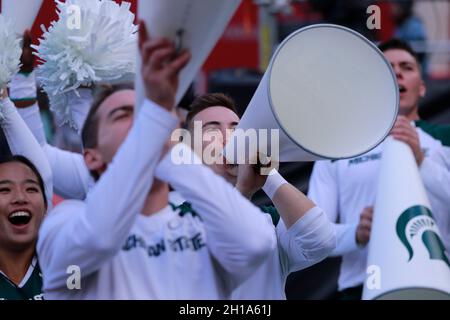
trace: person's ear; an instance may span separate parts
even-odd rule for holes
[[[86,165],[89,170],[94,172],[98,172],[99,174],[105,170],[106,165],[101,154],[98,150],[94,149],[85,149],[84,152],[84,158]]]
[[[421,98],[425,97],[426,91],[426,87],[424,82],[422,80],[419,91],[420,95]]]

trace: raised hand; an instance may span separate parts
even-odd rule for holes
[[[141,21],[139,35],[139,45],[142,61],[142,77],[144,82],[147,98],[151,100],[170,111],[174,110],[175,104],[175,99],[179,81],[179,72],[188,64],[190,57],[190,53],[186,51],[181,52],[178,56],[174,44],[165,38],[153,39],[148,34],[145,24]]]
[[[21,60],[20,58],[21,62],[22,65],[20,71],[23,72],[29,73],[33,71],[34,66],[35,58],[33,54],[33,50],[31,47],[32,42],[32,38],[31,34],[29,30],[25,30],[23,37],[23,42]]]
[[[368,207],[364,208],[360,216],[360,220],[356,231],[356,241],[359,245],[364,246],[367,244],[370,239],[371,230],[372,224],[373,211],[373,207]]]
[[[407,118],[403,116],[398,116],[393,129],[392,128],[391,134],[394,138],[405,143],[409,145],[412,150],[416,160],[417,164],[420,166],[424,158],[423,152],[420,146],[420,143],[417,131],[411,124]]]

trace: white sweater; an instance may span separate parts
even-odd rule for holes
[[[291,227],[288,230],[281,218],[276,226],[277,246],[263,264],[254,270],[252,276],[248,279],[233,292],[232,299],[241,300],[269,300],[286,299],[285,290],[286,281],[289,273],[301,270],[317,263],[329,255],[336,245],[336,241],[335,232],[332,224],[324,212],[318,206],[311,209]],[[267,213],[266,218],[269,224],[273,224],[271,218]]]
[[[308,196],[327,213],[331,221],[337,222],[338,217],[340,224],[335,224],[337,240],[337,247],[332,254],[336,256],[342,256],[342,263],[338,283],[340,291],[363,284],[366,277],[367,247],[359,247],[356,242],[356,230],[363,207],[374,205],[376,193],[379,167],[382,154],[383,143],[371,151],[359,157],[351,159],[338,161],[316,161],[310,181]],[[442,155],[445,151],[440,141],[436,140],[421,129],[417,128],[421,146],[425,153],[425,158],[420,168],[420,172],[432,207],[432,211],[442,235],[448,252],[450,248],[450,204],[445,195],[450,193],[450,159]]]
[[[37,248],[44,277],[44,291],[48,299],[213,299],[229,297],[231,290],[248,277],[275,247],[276,240],[273,231],[267,223],[260,211],[223,179],[213,174],[211,170],[201,165],[174,165],[168,153],[158,165],[163,145],[177,122],[172,115],[146,100],[127,138],[104,174],[89,194],[85,202],[74,200],[67,201],[54,209],[43,223]],[[139,215],[153,180],[153,175],[169,183],[186,199],[199,214],[201,218],[188,216],[178,217],[168,208],[148,218]],[[79,266],[81,273],[81,290],[69,290],[66,282],[69,276],[65,271],[72,265]],[[216,191],[213,198],[210,193],[213,187]],[[193,152],[187,146],[184,152]]]

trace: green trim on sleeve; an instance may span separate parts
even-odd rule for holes
[[[450,125],[442,125],[430,123],[423,120],[419,120],[415,122],[417,126],[437,140],[441,141],[442,144],[446,146],[450,146]]]
[[[277,210],[274,206],[260,206],[260,209],[265,213],[270,215],[274,226],[278,226],[277,225],[280,219],[280,216]]]
[[[32,98],[32,97],[28,98],[21,98],[17,99],[11,98],[11,101],[16,102],[22,102],[33,101],[37,100],[37,97]]]
[[[17,73],[26,77],[30,76],[33,72],[30,72],[20,71]]]

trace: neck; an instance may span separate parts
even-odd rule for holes
[[[19,251],[5,250],[4,248],[0,248],[0,269],[14,284],[19,285],[28,270],[29,267],[35,254],[35,244],[34,244],[25,250]]]
[[[168,184],[161,181],[157,179],[155,179],[152,186],[143,208],[142,213],[145,216],[150,216],[158,212],[167,206],[169,201],[169,188]]]
[[[407,116],[408,120],[413,121],[421,120],[420,119],[420,118],[417,111],[415,111],[415,112],[408,115]]]
[[[415,121],[420,120],[420,118],[418,112],[418,107],[415,107],[409,112],[403,115],[410,121]]]

